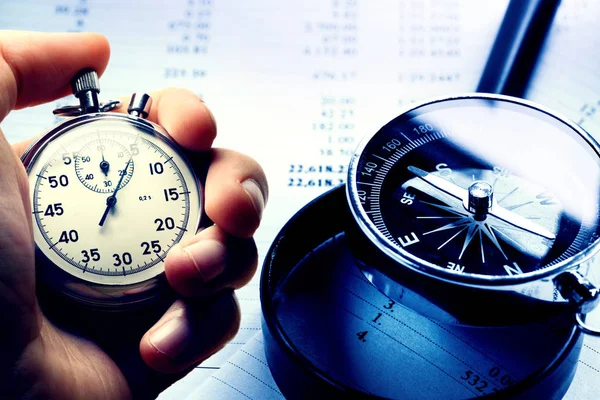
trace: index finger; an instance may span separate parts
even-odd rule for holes
[[[44,33],[30,32],[0,31],[0,98],[0,122],[13,109],[36,105],[62,97],[70,93],[70,81],[79,70],[88,67],[97,71],[100,76],[104,70],[108,62],[110,51],[108,42],[102,35],[91,33]]]

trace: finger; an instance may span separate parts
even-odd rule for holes
[[[268,195],[268,188],[265,175],[259,164],[249,157],[230,150],[214,150],[212,162],[206,180],[206,212],[213,221],[227,232],[240,237],[250,237],[258,227]],[[209,150],[216,135],[216,125],[213,117],[209,110],[196,94],[188,90],[171,88],[152,93],[153,103],[148,119],[164,127],[181,146],[192,151],[204,151]],[[124,98],[118,111],[122,112],[126,110],[127,99]]]
[[[226,149],[214,149],[212,161],[206,177],[205,209],[207,214],[213,222],[227,232],[235,236],[244,238],[251,237],[258,227],[268,198],[268,186],[266,177],[263,170],[257,162],[251,158],[235,151]]]
[[[235,334],[239,328],[241,315],[235,294],[231,291],[223,291],[209,300],[195,303],[177,300],[173,305],[164,315],[143,337],[140,343],[140,353],[145,362],[153,369],[162,372],[175,373],[198,364],[222,348]]]
[[[170,285],[180,294],[184,296],[208,296],[226,288],[237,289],[248,283],[256,272],[258,261],[256,246],[253,239],[241,239],[228,234],[216,225],[203,230],[192,238],[182,242],[171,249],[165,261],[165,272]]]
[[[45,33],[2,31],[0,35],[0,100],[0,121],[14,108],[20,108],[35,105],[62,97],[70,93],[70,81],[77,72],[86,67],[93,68],[100,74],[104,71],[108,61],[110,51],[107,40],[102,35],[91,33]]]
[[[186,89],[176,88],[170,88],[150,93],[152,104],[148,119],[164,127],[175,141],[184,148],[191,151],[206,151],[210,149],[216,136],[216,124],[213,114],[199,97],[194,93]],[[122,97],[120,106],[116,111],[126,113],[129,102],[129,97]]]
[[[0,36],[0,121],[13,109],[40,103],[68,94],[69,80],[82,67],[93,67],[103,71],[108,59],[108,44],[101,36],[90,34],[57,34],[23,33],[1,31]],[[34,255],[31,228],[31,214],[29,208],[29,192],[25,171],[4,137],[0,135],[0,191],[2,195],[0,222],[0,285],[3,289],[0,295],[0,325],[4,327],[0,332],[0,338],[3,343],[12,343],[11,353],[18,354],[22,347],[38,335],[40,322],[35,294]],[[0,371],[4,362],[11,362],[10,353],[0,361]]]
[[[21,141],[13,144],[12,145],[13,150],[16,155],[20,158],[30,145],[41,137],[38,134],[37,136],[27,139]]]

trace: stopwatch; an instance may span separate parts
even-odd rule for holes
[[[585,330],[584,315],[599,303],[600,293],[594,271],[600,267],[592,258],[600,248],[600,149],[591,136],[577,126],[541,107],[521,100],[495,95],[473,95],[428,102],[404,113],[364,140],[350,161],[347,190],[348,201],[362,245],[356,246],[363,270],[375,285],[391,296],[405,284],[427,297],[460,322],[486,325],[494,321],[500,324],[535,318],[537,314],[571,307]]]
[[[79,106],[66,106],[55,110],[55,114],[70,117],[48,131],[25,152],[22,158],[29,180],[37,270],[42,284],[80,304],[97,308],[118,309],[142,305],[164,294],[168,287],[164,273],[164,263],[169,250],[184,238],[195,233],[201,225],[203,205],[203,187],[189,159],[162,127],[146,120],[152,104],[150,95],[140,93],[132,95],[127,114],[107,112],[119,105],[116,101],[100,104],[98,100],[99,86],[96,71],[85,69],[72,80],[73,93],[79,100]]]

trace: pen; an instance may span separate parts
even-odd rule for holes
[[[508,6],[483,72],[477,87],[477,92],[500,94],[523,97],[543,44],[548,32],[559,4],[561,0],[511,0]]]

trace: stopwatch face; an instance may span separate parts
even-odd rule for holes
[[[532,104],[499,96],[475,96],[448,99],[425,104],[399,116],[363,142],[351,160],[347,190],[351,210],[363,234],[397,264],[448,281],[475,286],[500,286],[517,284],[549,276],[592,255],[598,249],[600,230],[600,156],[597,144],[580,128]]]
[[[36,245],[49,261],[68,274],[89,283],[104,285],[134,285],[155,277],[164,271],[164,261],[168,251],[186,235],[193,235],[198,227],[202,204],[201,189],[194,172],[171,140],[158,131],[159,127],[137,118],[112,114],[97,114],[79,117],[61,125],[31,150],[33,156],[27,167],[29,178]]]

